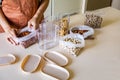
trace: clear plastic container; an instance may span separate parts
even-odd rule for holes
[[[13,40],[17,43],[19,43],[22,47],[27,48],[36,43],[37,41],[38,43],[38,38],[37,34],[39,30],[37,29],[38,30],[33,30],[28,27],[24,27],[26,28],[21,29],[17,35],[17,38],[13,38]]]
[[[57,35],[58,25],[56,25],[56,18],[51,16],[50,17],[46,17],[42,23],[40,25],[39,39],[39,48],[42,50],[47,50],[52,48],[58,45],[58,36]]]

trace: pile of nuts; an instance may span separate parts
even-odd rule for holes
[[[83,46],[81,45],[82,43],[82,39],[74,37],[68,37],[64,38],[62,42],[60,41],[61,42],[60,45],[63,49],[65,49],[71,54],[75,56],[77,56],[80,52],[80,51]],[[74,36],[74,35],[73,34],[73,36]]]
[[[101,24],[103,19],[101,17],[94,14],[86,14],[86,19],[84,23],[84,25],[91,26],[89,27],[96,28],[100,28],[101,26]]]
[[[77,47],[73,48],[69,48],[69,50],[72,54],[72,55],[76,56],[80,53],[81,47]]]
[[[64,35],[68,34],[69,24],[69,22],[67,18],[62,18],[59,23],[59,25],[60,27],[58,32],[59,36],[66,36]]]
[[[80,53],[81,49],[81,47],[75,47],[65,46],[64,44],[60,44],[62,47],[63,48],[69,52],[71,54],[75,56],[76,56]]]
[[[17,37],[23,37],[30,34],[32,32],[28,31],[25,31],[19,34],[17,34]]]
[[[37,42],[38,42],[38,35],[36,34],[38,30],[37,30],[34,32],[30,31],[28,27],[18,30],[16,30],[16,35],[17,37],[12,39],[14,40],[14,41],[20,45],[25,48],[27,48]]]
[[[73,38],[65,38],[64,41],[69,42],[71,42],[75,44],[80,44],[81,43],[80,40]]]
[[[71,31],[74,33],[78,33],[82,35],[83,34],[86,32],[88,32],[88,30],[75,30]]]

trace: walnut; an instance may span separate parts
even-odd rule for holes
[[[71,31],[74,33],[78,33],[82,35],[83,34],[86,32],[88,32],[88,30],[75,30]]]

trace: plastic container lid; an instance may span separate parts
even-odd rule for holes
[[[5,65],[11,64],[15,62],[16,58],[13,54],[7,54],[9,55],[1,56],[0,59],[0,66]]]
[[[64,68],[57,65],[51,64],[47,64],[43,67],[42,71],[43,73],[56,78],[56,79],[63,80],[68,80],[68,79],[70,75],[68,71],[69,70],[67,70]]]
[[[38,67],[41,60],[41,57],[38,55],[27,55],[22,62],[21,67],[21,68],[24,72],[28,72],[31,73],[35,71],[36,71],[36,70]]]
[[[44,54],[45,58],[46,58],[51,61],[55,63],[60,66],[64,66],[68,64],[68,60],[67,57],[66,57],[60,53],[55,51],[49,51]]]

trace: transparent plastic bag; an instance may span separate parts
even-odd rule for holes
[[[77,33],[81,35],[83,35],[84,38],[88,38],[89,36],[93,36],[94,34],[94,29],[90,27],[85,25],[81,25],[81,26],[72,27],[70,30],[70,34],[74,34]]]
[[[71,54],[75,56],[76,56],[80,53],[81,49],[85,46],[85,42],[83,36],[78,34],[69,34],[65,36],[59,41],[59,46],[63,48],[64,49],[65,49]]]
[[[69,29],[70,17],[68,13],[63,13],[65,14],[59,14],[58,19],[59,30],[58,31],[58,35],[62,37],[68,34],[69,33]]]
[[[37,34],[39,30],[33,30],[27,27],[26,27],[22,29],[21,29],[17,35],[17,38],[14,38],[15,42],[18,43],[25,48],[26,48],[34,44],[34,43],[38,42],[38,38]]]
[[[88,13],[84,16],[86,17],[85,20],[84,25],[91,26],[89,27],[96,28],[101,28],[101,26],[103,19],[101,16],[91,13]]]

